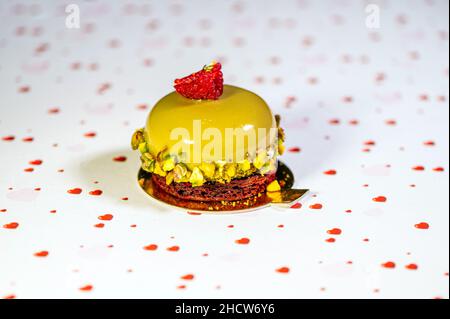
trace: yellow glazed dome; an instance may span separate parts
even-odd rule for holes
[[[205,154],[200,161],[234,161],[238,152],[254,157],[258,150],[257,146],[265,142],[267,146],[276,142],[276,136],[269,136],[270,129],[277,129],[275,119],[269,107],[263,99],[254,93],[235,86],[225,85],[223,95],[217,100],[195,100],[186,98],[175,92],[170,93],[157,102],[149,114],[144,132],[146,140],[150,145],[150,151],[154,157],[162,150],[166,148],[174,155],[180,150],[173,147],[179,142],[190,148],[191,152],[199,152],[195,145],[201,142],[202,146],[206,145],[214,136],[204,139],[200,136],[212,129],[216,132],[221,141],[216,141],[222,146],[222,150],[213,154]],[[247,138],[239,145],[236,138],[230,140],[228,130],[241,129]],[[178,128],[183,128],[188,136],[183,140],[170,135]],[[257,145],[249,145],[247,139],[250,134],[254,134],[257,140]],[[227,146],[229,148],[231,157],[225,155]],[[258,134],[258,129],[263,129],[262,134]]]

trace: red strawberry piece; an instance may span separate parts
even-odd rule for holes
[[[221,64],[217,62],[213,62],[197,72],[190,75],[174,81],[174,87],[177,92],[183,96],[190,99],[205,99],[216,100],[223,94],[223,75],[221,71]]]

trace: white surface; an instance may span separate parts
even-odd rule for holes
[[[381,29],[371,31],[365,27],[365,1],[300,1],[179,1],[129,2],[113,6],[110,1],[80,2],[82,30],[65,29],[62,1],[0,1],[0,137],[15,135],[15,141],[0,141],[0,211],[0,225],[19,222],[17,230],[0,227],[0,296],[23,298],[152,298],[157,297],[246,298],[448,298],[448,212],[449,208],[448,151],[449,106],[448,99],[448,1],[381,1]],[[303,203],[302,209],[265,209],[249,214],[218,216],[206,215],[196,216],[156,205],[138,188],[135,178],[139,164],[138,155],[129,151],[129,140],[134,128],[143,127],[148,110],[140,110],[137,105],[151,105],[170,90],[173,79],[191,73],[215,58],[222,61],[225,81],[258,92],[283,119],[288,147],[301,147],[301,153],[287,152],[283,159],[295,173],[298,187],[308,187],[318,196]],[[108,213],[115,217],[100,230],[98,216]],[[31,172],[23,172],[35,158],[44,161]],[[78,186],[84,190],[80,195],[68,195],[67,190]],[[101,95],[96,92],[103,82],[112,86]],[[431,228],[422,231],[413,225],[427,221]],[[395,261],[396,269],[382,268],[382,262]],[[337,226],[343,234],[332,236],[326,231]],[[235,244],[235,240],[244,237],[251,239],[248,245]],[[373,202],[372,198],[382,195],[388,197],[385,203]],[[158,251],[145,251],[144,245],[158,244]],[[34,253],[44,250],[50,252],[47,257],[34,257]],[[36,53],[37,46],[47,42],[48,50]],[[314,202],[323,204],[321,211],[308,208]],[[94,189],[104,190],[100,197],[87,194]],[[119,154],[128,157],[126,162],[112,161]],[[275,271],[282,266],[290,267],[287,275]],[[418,270],[404,269],[410,262],[419,265]],[[194,281],[180,279],[185,274],[195,274]],[[94,286],[91,291],[79,291],[85,284]],[[174,245],[181,247],[177,253],[165,249]],[[29,93],[18,93],[18,89],[29,85]],[[382,82],[374,80],[380,72],[386,76]],[[48,114],[49,109],[59,107],[59,114]],[[97,132],[94,138],[83,137],[86,132]],[[116,49],[109,46],[112,40],[121,43]],[[335,168],[336,176],[322,173]],[[376,142],[375,146],[364,146],[369,139]],[[340,125],[329,124],[332,119],[340,119]],[[34,142],[22,142],[28,136],[34,137]],[[411,169],[423,164],[424,172]],[[297,99],[285,107],[290,96]],[[444,167],[444,172],[432,171],[436,167]],[[431,139],[436,146],[422,144]],[[334,236],[335,244],[324,241]],[[80,62],[78,71],[70,66]],[[393,118],[397,125],[385,124]],[[353,102],[343,101],[349,95]]]

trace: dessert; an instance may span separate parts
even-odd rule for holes
[[[168,94],[159,100],[151,110],[144,128],[137,130],[132,136],[132,147],[141,153],[141,169],[151,174],[152,182],[159,192],[177,199],[202,202],[234,202],[258,197],[267,191],[277,191],[281,188],[276,178],[277,158],[284,150],[284,134],[280,126],[280,116],[274,116],[265,101],[255,93],[235,86],[224,85],[220,63],[214,62],[200,71],[174,81],[175,91]]]

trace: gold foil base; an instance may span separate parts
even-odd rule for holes
[[[246,212],[271,205],[285,205],[292,204],[308,192],[308,189],[293,189],[294,177],[290,169],[283,163],[279,161],[276,177],[282,189],[277,192],[268,192],[247,199],[235,201],[227,201],[209,202],[185,200],[175,197],[159,189],[153,182],[151,176],[152,174],[140,169],[138,176],[139,184],[144,191],[153,198],[168,205],[184,209],[192,212],[213,213],[231,213]]]

